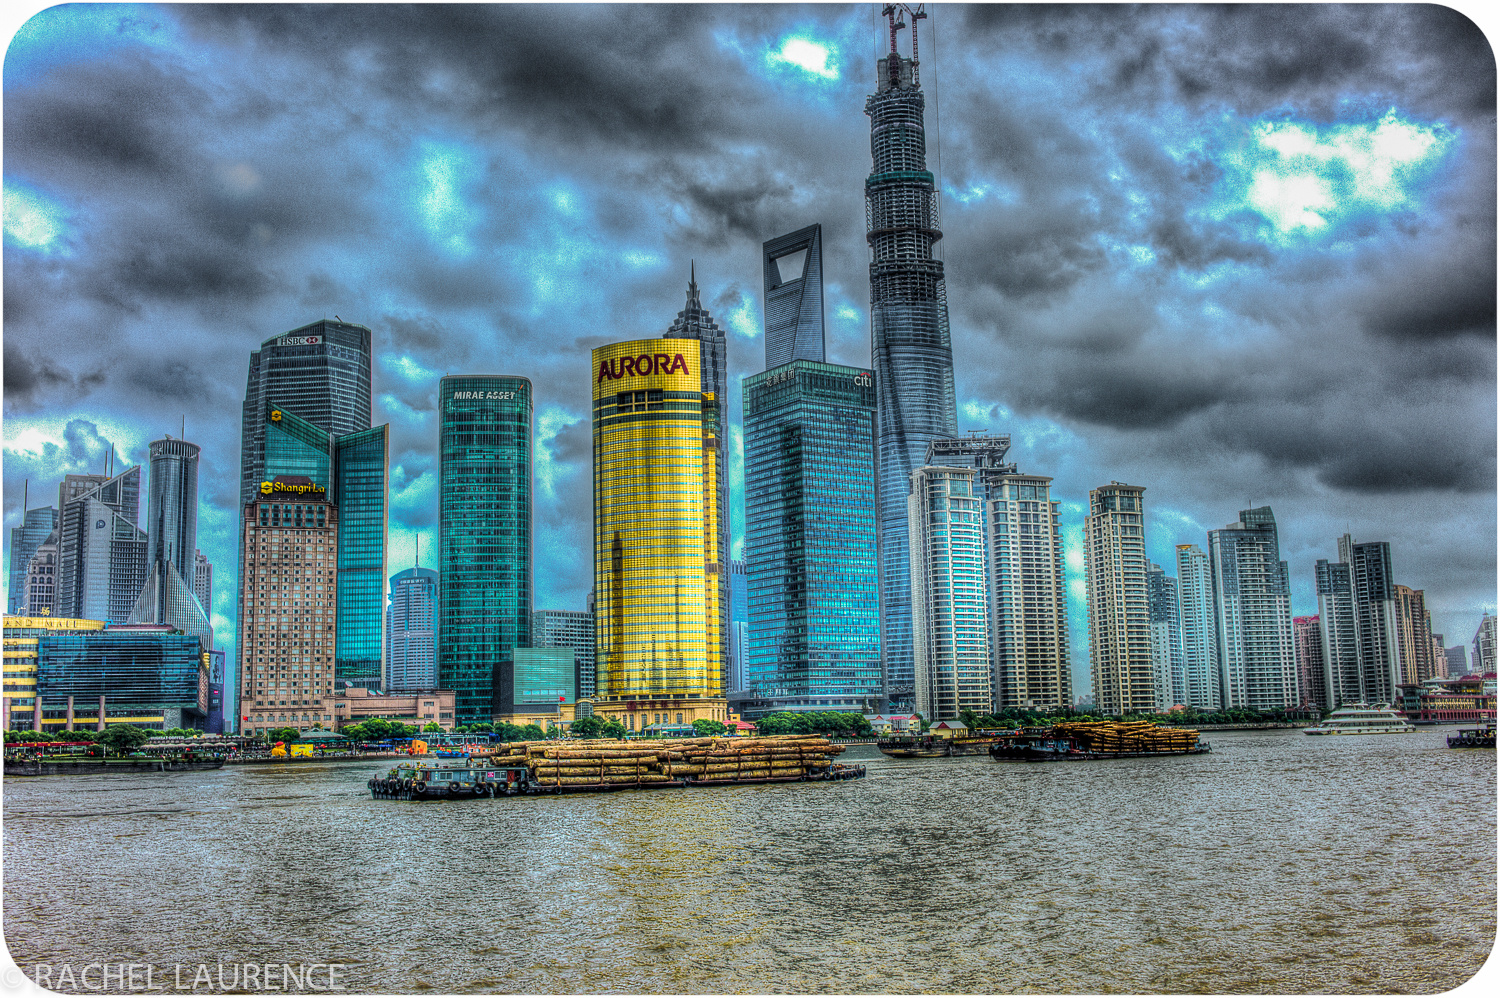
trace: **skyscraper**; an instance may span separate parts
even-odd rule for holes
[[[464,375],[443,377],[440,388],[439,542],[438,685],[455,693],[455,724],[490,723],[493,717],[513,713],[515,688],[513,648],[528,645],[533,591],[532,513],[532,454],[533,406],[531,382],[525,377]]]
[[[194,594],[196,540],[199,446],[169,437],[150,443],[150,472],[148,483],[147,548],[147,579],[132,609],[128,622],[135,624],[166,624],[198,637],[206,651],[214,647],[212,627],[206,611]]]
[[[337,595],[338,508],[328,501],[327,490],[305,476],[277,476],[259,498],[243,507],[239,557],[245,573],[241,578],[238,614],[240,668],[237,675],[240,730],[247,734],[279,727],[310,728],[314,723],[332,729],[338,602]]]
[[[1280,559],[1277,529],[1271,509],[1265,506],[1241,512],[1239,521],[1209,533],[1209,558],[1213,576],[1220,676],[1226,707],[1271,712],[1300,704],[1292,633],[1289,578],[1286,563]]]
[[[1048,710],[1072,705],[1071,668],[1060,503],[1050,499],[1051,477],[1005,473],[992,477],[980,470],[981,481],[987,481],[991,604],[991,637],[997,707]]]
[[[795,360],[826,361],[821,242],[821,224],[815,224],[763,243],[763,263],[765,318],[766,371],[772,370]]]
[[[1323,676],[1323,699],[1317,704],[1325,710],[1333,710],[1342,705],[1369,702],[1365,692],[1364,677],[1360,667],[1357,615],[1351,569],[1345,561],[1331,562],[1320,558],[1315,564],[1315,579],[1319,610],[1318,618]]]
[[[1322,650],[1322,631],[1318,615],[1293,617],[1294,652],[1297,665],[1299,687],[1302,694],[1302,704],[1310,703],[1323,708],[1328,699]]]
[[[1349,565],[1355,617],[1355,632],[1359,666],[1362,701],[1366,703],[1395,703],[1400,676],[1399,641],[1396,624],[1395,587],[1389,542],[1354,543],[1347,533],[1339,541],[1340,560]]]
[[[204,611],[212,617],[213,565],[200,550],[195,552],[194,562],[193,591]]]
[[[1177,580],[1154,563],[1147,563],[1147,583],[1153,667],[1153,683],[1155,687],[1157,711],[1164,712],[1179,704],[1185,705],[1186,681],[1180,627],[1180,611]]]
[[[18,612],[25,599],[29,563],[36,551],[56,530],[58,522],[58,511],[51,506],[24,510],[22,524],[11,529],[8,549],[10,557],[9,562],[7,613],[14,614]]]
[[[628,729],[639,730],[665,711],[671,723],[726,719],[722,643],[727,608],[719,604],[728,583],[721,576],[720,471],[721,409],[699,368],[708,347],[690,339],[648,339],[612,344],[593,350],[593,485],[597,687],[594,714],[621,719]]]
[[[44,542],[36,548],[27,564],[24,590],[17,611],[31,617],[52,616],[54,612],[58,565],[58,533],[54,529]]]
[[[340,524],[336,565],[339,577],[337,681],[362,688],[382,688],[386,561],[389,506],[388,424],[343,435],[334,434],[282,407],[273,399],[267,404],[263,434],[263,469],[268,476],[304,476],[326,492],[326,499],[338,507]]]
[[[908,499],[912,597],[912,623],[916,709],[927,721],[957,720],[964,709],[985,714],[994,709],[989,632],[983,497],[974,469],[925,466],[913,472],[911,492]]]
[[[437,689],[436,642],[436,617],[439,582],[438,573],[431,569],[413,567],[391,577],[386,623],[387,689],[392,692],[413,692]]]
[[[1105,715],[1153,711],[1157,705],[1153,674],[1143,503],[1144,488],[1113,482],[1090,492],[1090,510],[1084,528],[1087,606],[1089,626],[1090,658],[1096,706]]]
[[[60,514],[57,582],[54,597],[54,614],[64,617],[100,620],[122,624],[127,620],[147,579],[147,534],[136,525],[139,517],[140,466],[134,466],[114,477],[95,484],[90,476],[67,476],[63,489],[71,495]],[[86,487],[72,489],[74,484]]]
[[[572,648],[574,656],[577,696],[592,698],[596,692],[595,635],[595,618],[593,610],[583,611],[538,610],[532,613],[532,648]]]
[[[1400,662],[1401,683],[1419,684],[1436,675],[1436,668],[1432,655],[1430,615],[1425,604],[1425,592],[1398,584],[1395,588],[1395,611]]]
[[[371,428],[371,331],[365,326],[324,319],[267,340],[251,356],[242,413],[241,504],[246,504],[257,498],[260,482],[266,480],[265,451],[266,411],[274,405],[296,415],[327,432],[340,436]]]
[[[744,691],[749,659],[749,640],[748,579],[745,559],[730,559],[730,597],[731,601],[730,620],[729,656],[731,665],[729,682],[725,692]]]
[[[749,651],[741,688],[781,710],[863,710],[878,704],[882,695],[874,485],[874,429],[876,389],[871,371],[807,360],[795,360],[744,380],[744,434],[746,513],[745,556]]]
[[[897,8],[887,7],[890,50],[878,63],[877,92],[866,99],[865,112],[871,119],[872,172],[865,182],[867,237],[873,255],[870,270],[872,357],[877,385],[878,494],[882,638],[886,687],[892,710],[906,709],[912,702],[914,680],[910,565],[906,507],[911,473],[923,464],[929,441],[957,434],[955,393],[943,263],[933,258],[933,246],[940,238],[936,181],[927,169],[924,118],[925,98],[920,86],[915,31],[910,59],[897,52]]]
[[[1207,555],[1195,544],[1180,544],[1176,546],[1185,695],[1182,704],[1199,710],[1212,711],[1222,709],[1217,652],[1217,637],[1214,608],[1212,577]]]
[[[718,645],[713,665],[720,673],[719,689],[723,690],[728,680],[728,657],[724,642],[729,632],[729,615],[730,601],[727,565],[730,549],[731,528],[728,477],[728,448],[727,339],[709,312],[702,307],[694,269],[691,273],[686,304],[664,335],[668,339],[698,340],[700,389],[703,396],[701,404],[713,406],[715,467],[714,488],[715,517],[718,533],[716,548],[719,557],[708,569],[715,577]]]
[[[383,687],[383,648],[389,505],[389,424],[333,438],[333,500],[339,511],[337,680],[361,688]]]
[[[1484,613],[1472,643],[1471,670],[1478,675],[1496,671],[1495,660],[1496,618],[1492,614]]]
[[[1469,673],[1468,652],[1466,647],[1461,644],[1444,649],[1447,664],[1449,677],[1460,677]]]

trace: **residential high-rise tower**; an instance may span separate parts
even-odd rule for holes
[[[1222,708],[1217,651],[1217,637],[1212,578],[1207,555],[1196,544],[1178,544],[1176,548],[1179,594],[1179,615],[1183,657],[1185,697],[1180,702],[1197,710],[1214,711]]]
[[[1143,500],[1144,488],[1113,482],[1090,492],[1090,512],[1084,524],[1086,587],[1092,677],[1096,707],[1106,715],[1153,711],[1157,705],[1153,675]]]
[[[1209,558],[1213,576],[1220,676],[1226,708],[1272,711],[1296,706],[1301,702],[1293,643],[1289,578],[1286,563],[1280,559],[1277,529],[1271,509],[1267,506],[1241,511],[1239,521],[1209,533]]]
[[[983,494],[974,469],[925,466],[913,471],[908,515],[911,572],[916,711],[929,721],[957,720],[964,709],[983,714],[994,709],[990,647]]]
[[[1166,712],[1176,705],[1185,705],[1186,680],[1180,628],[1180,610],[1177,580],[1164,572],[1160,566],[1148,562],[1147,571],[1147,582],[1156,705],[1159,712]]]

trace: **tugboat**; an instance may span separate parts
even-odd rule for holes
[[[525,766],[486,768],[471,767],[467,765],[403,763],[389,770],[385,777],[374,777],[366,783],[374,799],[431,800],[448,800],[503,796],[532,792],[533,783]]]
[[[1491,723],[1475,729],[1460,729],[1453,735],[1447,736],[1447,743],[1449,748],[1496,748],[1496,726]]]

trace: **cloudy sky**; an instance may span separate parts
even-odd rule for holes
[[[590,582],[589,349],[607,341],[662,334],[682,304],[691,260],[710,309],[729,332],[735,418],[739,377],[762,369],[760,242],[812,222],[823,223],[830,360],[869,364],[868,281],[862,198],[870,163],[865,103],[881,38],[877,6],[70,6],[47,9],[19,27],[4,62],[4,524],[19,523],[24,478],[41,506],[66,472],[98,471],[111,444],[133,463],[183,419],[202,452],[200,545],[216,565],[215,624],[232,640],[239,417],[249,352],[267,337],[335,313],[374,330],[374,421],[392,424],[392,572],[435,550],[435,391],[443,373],[519,373],[536,384],[536,607],[581,608]],[[921,28],[931,164],[939,173],[961,427],[1011,433],[1021,470],[1052,475],[1068,516],[1076,686],[1088,689],[1080,527],[1089,488],[1117,480],[1147,487],[1149,553],[1162,564],[1252,503],[1275,509],[1298,614],[1315,612],[1313,562],[1336,557],[1335,537],[1390,541],[1398,581],[1423,590],[1448,644],[1467,642],[1496,599],[1496,64],[1482,32],[1443,7],[941,7]],[[736,461],[736,548],[743,528]]]

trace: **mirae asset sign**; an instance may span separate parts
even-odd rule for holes
[[[450,397],[454,400],[513,400],[519,398],[519,392],[513,390],[503,391],[499,390],[489,391],[454,391]]]

